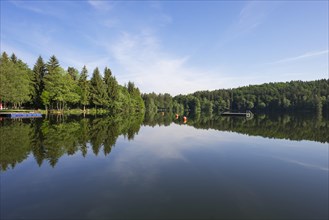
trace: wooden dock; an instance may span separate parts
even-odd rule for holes
[[[241,116],[249,118],[253,116],[253,113],[250,111],[248,111],[244,113],[232,112],[224,112],[220,114],[223,116]]]
[[[29,112],[31,113],[23,112],[3,112],[5,113],[0,113],[0,117],[13,118],[38,118],[42,117],[42,114],[41,113],[37,113]]]

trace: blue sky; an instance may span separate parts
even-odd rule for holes
[[[96,66],[103,70],[105,66],[109,66],[121,85],[132,80],[144,92],[169,93],[173,95],[190,93],[199,90],[211,90],[272,82],[296,80],[311,80],[328,78],[328,21],[329,1],[161,1],[91,1],[1,1],[1,51],[13,52],[32,68],[39,54],[47,61],[51,55],[55,54],[63,67],[73,66],[80,69],[86,64],[90,76]]]

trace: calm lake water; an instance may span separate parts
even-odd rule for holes
[[[252,119],[197,115],[189,117],[185,125],[181,119],[169,114],[154,114],[154,115],[122,117],[96,117],[85,118],[52,116],[46,119],[1,120],[0,134],[1,148],[1,219],[328,219],[328,176],[329,120],[321,116],[257,115]]]

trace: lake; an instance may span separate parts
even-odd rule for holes
[[[212,115],[191,115],[185,124],[180,116],[177,120],[174,115],[166,113],[129,116],[108,117],[104,116],[75,117],[71,116],[51,116],[41,119],[28,119],[18,120],[2,119],[0,128],[1,146],[1,219],[328,219],[328,177],[329,119],[321,115],[256,115],[251,119],[240,117],[223,117]]]

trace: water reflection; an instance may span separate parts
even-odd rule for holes
[[[326,136],[328,129],[328,122],[323,118],[312,118],[295,116],[256,116],[251,121],[244,118],[223,118],[213,115],[189,115],[186,124],[182,118],[171,114],[146,115],[87,118],[52,116],[46,119],[10,120],[2,121],[0,129],[1,141],[1,186],[0,191],[1,219],[243,219],[328,219],[328,140]],[[312,141],[300,141],[280,140],[276,138],[299,139],[306,138]],[[308,128],[316,128],[313,135],[308,135]]]
[[[94,154],[97,156],[102,149],[104,155],[108,155],[115,144],[117,139],[120,135],[124,135],[128,140],[132,140],[138,132],[143,121],[143,115],[132,115],[126,116],[91,118],[67,117],[51,117],[43,120],[39,119],[3,120],[0,128],[1,150],[1,157],[0,162],[1,166],[1,170],[6,170],[10,167],[14,168],[16,164],[20,163],[31,153],[40,167],[44,161],[48,161],[50,165],[54,167],[57,163],[60,157],[64,155],[72,155],[80,151],[85,158],[88,146],[91,146]]]
[[[163,114],[154,114],[108,117],[93,117],[89,118],[52,116],[44,119],[5,120],[1,121],[0,133],[1,149],[1,159],[0,157],[1,170],[6,171],[9,167],[13,168],[32,154],[39,167],[46,161],[54,167],[62,155],[72,155],[79,152],[85,157],[90,147],[95,155],[101,154],[109,155],[119,136],[122,135],[129,140],[133,139],[140,129],[141,125],[148,126],[168,126],[172,123],[181,125],[185,124],[183,118],[170,113]],[[289,115],[257,115],[251,120],[241,117],[223,117],[216,115],[198,115],[189,115],[186,124],[188,126],[192,126],[198,129],[212,129],[220,131],[230,131],[245,134],[252,136],[259,136],[273,138],[295,140],[307,140],[325,143],[329,143],[329,121],[325,118],[321,116]]]
[[[299,114],[293,115],[286,114],[256,115],[251,119],[243,117],[227,117],[211,114],[196,114],[194,115],[189,115],[186,124],[194,127],[198,129],[214,129],[220,131],[230,131],[244,134],[252,136],[259,136],[271,138],[295,140],[307,140],[325,143],[329,143],[329,120],[321,115],[315,115]],[[179,124],[185,124],[181,115],[177,120],[174,114],[168,113],[164,115],[160,114],[145,115],[144,125],[150,126],[161,125],[168,126],[172,122]]]

